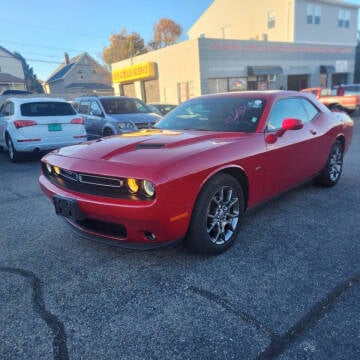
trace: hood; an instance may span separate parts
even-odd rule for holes
[[[243,133],[223,133],[192,131],[174,131],[155,129],[145,129],[134,132],[121,134],[82,143],[78,145],[68,146],[55,151],[57,155],[86,160],[97,161],[108,161],[136,166],[164,166],[186,156],[222,146],[243,139],[248,138],[251,134]]]

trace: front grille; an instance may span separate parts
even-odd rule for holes
[[[130,194],[126,186],[124,178],[119,178],[103,176],[91,174],[79,173],[67,170],[61,168],[59,174],[49,173],[44,162],[42,164],[42,170],[45,177],[54,184],[62,188],[81,193],[115,198],[119,198],[131,200],[142,200],[151,201],[151,199],[144,196],[139,195]]]
[[[78,180],[78,176],[77,173],[70,171],[61,169],[61,176],[66,179],[72,181],[76,181]]]
[[[138,129],[142,129],[151,128],[154,123],[148,122],[138,122],[140,123],[135,123]]]
[[[121,179],[92,175],[84,174],[79,174],[78,178],[80,183],[90,184],[93,185],[109,187],[116,188],[122,187],[124,185],[124,181]]]

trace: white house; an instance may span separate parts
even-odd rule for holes
[[[25,84],[25,80],[22,62],[10,52],[4,48],[0,46],[0,93],[5,90],[9,89],[20,90],[26,90]]]

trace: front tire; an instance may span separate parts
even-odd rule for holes
[[[114,135],[114,132],[109,128],[104,128],[103,133],[103,137],[107,137],[108,136]]]
[[[334,186],[339,180],[342,172],[343,164],[343,157],[344,151],[343,146],[340,140],[336,140],[331,148],[327,162],[325,166],[319,176],[317,177],[316,182],[320,185],[328,187]]]
[[[230,247],[234,242],[240,230],[240,220],[244,211],[244,196],[242,187],[234,177],[227,174],[217,174],[205,184],[199,195],[194,208],[190,225],[186,240],[187,244],[193,251],[203,254],[217,254],[221,253]]]

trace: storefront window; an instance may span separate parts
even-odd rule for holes
[[[228,79],[226,78],[218,78],[216,79],[208,79],[208,92],[209,94],[214,93],[218,93],[227,92],[229,91],[228,86]]]
[[[241,77],[239,78],[230,78],[229,81],[229,91],[242,91],[247,90],[247,78]]]

